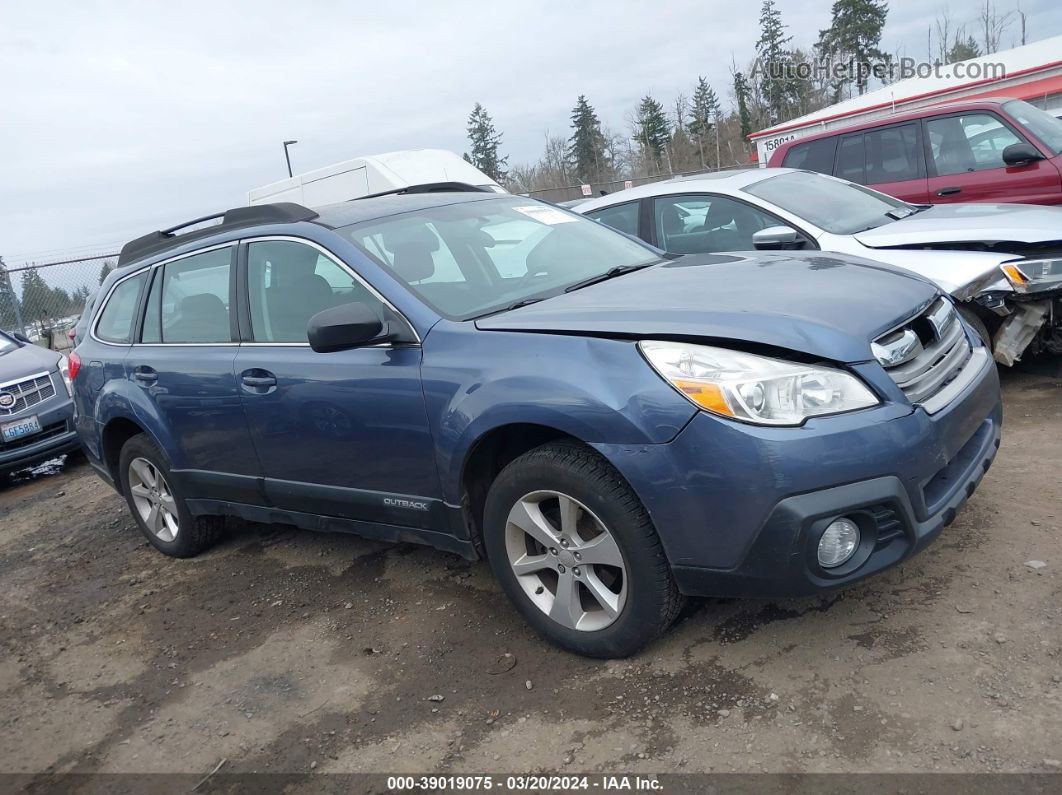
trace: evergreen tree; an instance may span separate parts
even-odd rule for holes
[[[84,308],[88,300],[90,293],[89,289],[85,284],[75,288],[71,295],[71,299],[76,308],[76,312],[80,313]]]
[[[835,0],[832,7],[830,28],[820,31],[819,43],[815,46],[821,57],[828,58],[834,63],[846,63],[851,66],[873,62],[888,63],[891,58],[878,48],[888,12],[888,6],[885,0]],[[852,74],[848,82],[854,82],[860,95],[867,91],[868,76],[864,70]],[[839,84],[834,92],[839,95]]]
[[[577,180],[589,183],[602,179],[608,170],[608,158],[606,150],[606,141],[602,131],[600,122],[593,108],[588,102],[585,95],[580,95],[571,114],[572,135],[568,142],[566,158]]]
[[[10,275],[0,256],[0,328],[7,329],[17,328],[19,316],[19,301],[12,284]]]
[[[748,137],[752,132],[752,122],[749,107],[749,90],[746,77],[742,72],[735,70],[733,74],[733,86],[742,141],[743,146],[747,141]]]
[[[708,149],[709,137],[714,131],[718,134],[717,125],[720,108],[718,99],[714,91],[703,76],[700,76],[691,101],[690,112],[691,119],[688,128],[690,134],[697,145],[702,168],[706,166],[706,160],[705,153]]]
[[[481,103],[476,103],[469,117],[467,131],[471,146],[471,154],[464,155],[468,161],[495,181],[500,182],[507,176],[504,169],[509,158],[500,156],[499,151],[502,135],[496,131],[491,118]]]
[[[648,95],[642,99],[638,109],[635,123],[637,139],[647,159],[651,160],[655,165],[659,166],[666,153],[666,149],[670,135],[670,126],[663,107],[657,100]]]
[[[35,321],[42,322],[52,317],[55,300],[54,292],[49,288],[36,268],[32,268],[23,271],[21,285],[22,300],[21,305],[24,321]]]
[[[760,18],[761,35],[756,45],[760,75],[760,89],[772,123],[776,123],[787,117],[790,96],[793,92],[791,76],[786,73],[791,57],[787,46],[793,37],[784,35],[785,27],[781,20],[781,15],[773,0],[763,0]]]
[[[980,47],[976,41],[972,36],[966,36],[965,40],[961,39],[959,34],[957,34],[947,54],[947,63],[953,63],[979,57],[981,53]]]
[[[679,93],[675,99],[672,132],[670,137],[669,152],[670,170],[673,172],[690,170],[698,167],[698,149],[688,133],[688,124],[689,104],[685,95]]]
[[[102,285],[104,281],[110,272],[114,267],[113,263],[108,261],[104,261],[101,266],[101,268],[98,279],[100,285]]]

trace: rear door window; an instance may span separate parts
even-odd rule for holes
[[[232,246],[174,260],[157,269],[148,299],[143,332],[141,338],[143,343],[223,343],[232,341],[230,322],[230,269]]]
[[[140,295],[149,274],[145,271],[119,283],[114,289],[100,315],[96,328],[96,336],[103,341],[126,344],[131,343],[135,324]]]
[[[859,184],[865,184],[865,165],[864,136],[860,134],[842,136],[838,149],[836,165],[834,171],[834,176]]]
[[[866,171],[865,175],[866,183],[871,184],[897,182],[921,178],[925,176],[924,163],[919,140],[918,127],[913,123],[869,131],[864,134],[865,158]]]

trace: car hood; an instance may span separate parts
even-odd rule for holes
[[[0,355],[0,384],[4,384],[49,370],[55,369],[60,357],[60,353],[34,345],[25,345]]]
[[[477,321],[477,328],[488,330],[588,334],[634,338],[673,337],[767,345],[844,363],[871,360],[869,341],[924,309],[940,292],[928,281],[887,266],[853,257],[819,254],[764,254],[692,255]]]
[[[892,222],[854,235],[865,247],[880,248],[955,243],[983,242],[987,244],[1012,242],[1027,245],[1062,240],[1062,207],[1004,204],[959,203],[932,206],[902,220]]]

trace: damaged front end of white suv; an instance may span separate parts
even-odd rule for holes
[[[1011,365],[1027,352],[1033,355],[1042,352],[1062,355],[1062,251],[1058,258],[1014,259],[1000,265],[1004,278],[980,291],[972,300],[1003,319],[992,338],[994,358],[1001,364]]]
[[[971,243],[924,243],[916,248],[899,247],[881,248],[863,255],[916,272],[933,281],[955,299],[966,317],[989,342],[995,361],[1009,367],[1025,356],[1041,353],[1062,354],[1062,240],[1054,257],[1047,246],[1038,246],[1025,257],[1021,256],[1023,245],[1011,243],[1007,252],[999,252],[986,248],[974,249]]]

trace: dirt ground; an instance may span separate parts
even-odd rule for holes
[[[635,658],[617,662],[590,661],[551,648],[531,633],[507,603],[485,566],[425,548],[257,525],[238,524],[219,547],[192,561],[170,560],[153,551],[137,532],[122,500],[81,463],[53,467],[0,491],[0,772],[209,772],[224,759],[226,772],[533,772],[864,771],[1051,772],[1062,762],[1062,378],[1053,366],[1005,375],[1006,426],[999,459],[959,518],[925,553],[880,577],[836,595],[796,600],[709,600],[692,603],[668,635]]]

